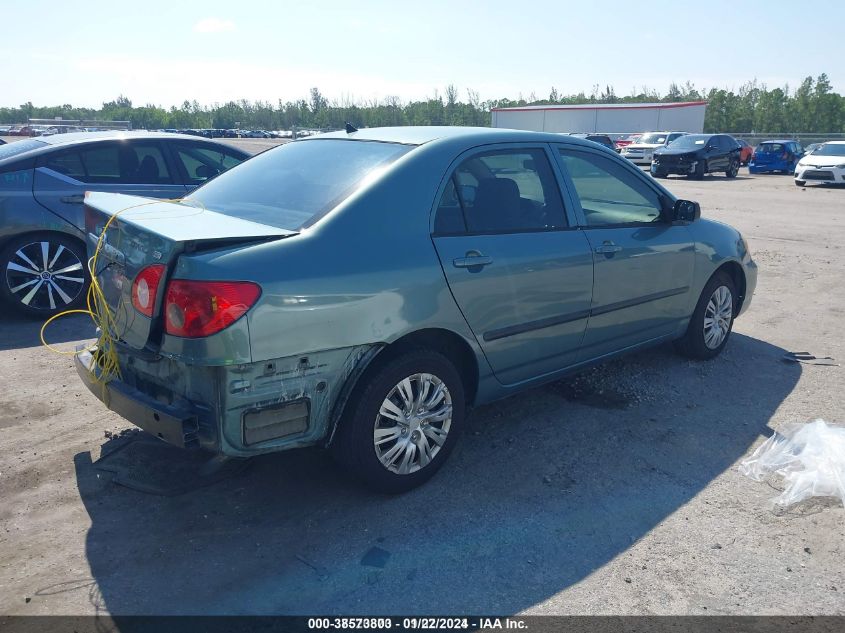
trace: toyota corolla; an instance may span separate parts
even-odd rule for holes
[[[420,485],[439,469],[462,433],[468,409],[560,377],[620,354],[669,341],[692,359],[713,359],[727,344],[735,318],[748,308],[756,282],[756,266],[741,235],[729,226],[701,218],[698,203],[680,199],[614,152],[584,140],[554,134],[490,129],[407,127],[342,132],[303,139],[270,150],[221,175],[178,202],[156,202],[115,194],[88,194],[85,206],[90,255],[97,249],[95,277],[111,312],[109,339],[115,343],[118,371],[103,376],[103,349],[78,353],[77,371],[95,395],[134,424],[175,445],[239,457],[312,445],[325,446],[369,486],[394,493]]]

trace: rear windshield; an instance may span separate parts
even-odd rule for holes
[[[818,156],[845,156],[845,144],[825,144],[814,150],[813,155]]]
[[[14,141],[0,146],[0,160],[16,156],[24,153],[47,145],[45,142],[36,140],[22,140],[20,141]]]
[[[292,142],[258,155],[213,179],[185,198],[188,204],[199,203],[212,210],[231,216],[289,230],[297,230],[317,219],[349,197],[369,177],[373,176],[414,147],[392,143],[330,139],[316,139]]]
[[[757,146],[755,152],[767,153],[784,152],[784,145],[779,143],[762,143]]]

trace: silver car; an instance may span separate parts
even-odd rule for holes
[[[250,155],[231,146],[191,136],[143,132],[96,132],[92,133],[61,134],[17,141],[0,146],[0,302],[21,313],[42,318],[83,304],[89,279],[85,258],[83,200],[86,191],[122,193],[154,198],[180,198],[207,180],[245,160]]]

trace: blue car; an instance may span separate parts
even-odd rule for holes
[[[86,200],[89,255],[98,251],[98,283],[113,314],[100,349],[76,355],[77,372],[95,396],[136,425],[175,445],[240,457],[307,446],[325,446],[365,483],[395,493],[419,485],[440,468],[464,427],[468,409],[561,377],[620,354],[672,340],[683,354],[700,359],[714,358],[726,346],[734,319],[748,307],[756,284],[756,266],[740,233],[729,226],[701,218],[698,203],[678,199],[648,175],[612,151],[590,141],[550,133],[478,128],[407,127],[353,130],[301,139],[264,152],[197,189],[183,200],[126,210],[143,199],[113,194],[93,194]]]
[[[26,315],[43,318],[83,304],[89,279],[86,265],[83,202],[86,191],[123,193],[155,198],[180,198],[207,180],[245,160],[249,154],[230,146],[189,136],[143,132],[95,132],[61,134],[17,141],[0,146],[0,305]]]
[[[777,172],[782,173],[793,173],[796,165],[804,155],[804,149],[797,140],[766,140],[757,145],[748,164],[749,173],[753,174]]]

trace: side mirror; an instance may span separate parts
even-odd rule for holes
[[[701,209],[698,202],[680,199],[674,203],[672,210],[672,218],[674,221],[693,222],[699,219],[701,215]]]

